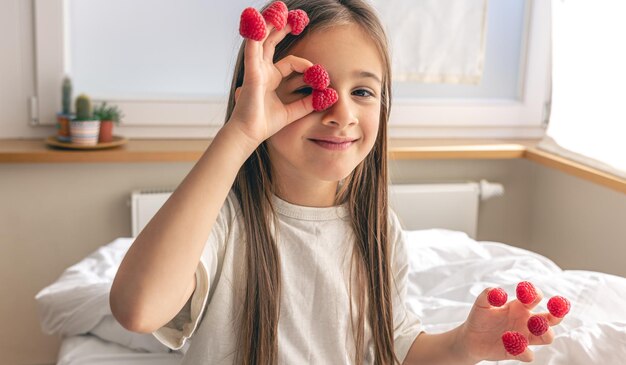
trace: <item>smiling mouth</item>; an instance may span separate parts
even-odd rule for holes
[[[348,149],[353,143],[357,141],[356,139],[331,140],[313,139],[309,139],[314,143],[319,146],[326,149],[335,151],[339,151]]]

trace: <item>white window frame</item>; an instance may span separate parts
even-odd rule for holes
[[[502,99],[418,99],[394,98],[389,128],[390,137],[455,138],[540,138],[545,134],[546,104],[549,98],[550,1],[526,0],[524,40],[520,65],[520,100]],[[105,100],[117,105],[125,112],[125,122],[118,126],[116,132],[132,138],[206,138],[214,136],[224,122],[227,96],[192,100],[171,98],[163,99],[117,99],[102,95],[91,95],[94,102]],[[56,124],[56,113],[60,110],[61,86],[68,58],[65,22],[67,5],[66,0],[35,0],[36,85],[39,125],[48,126]]]

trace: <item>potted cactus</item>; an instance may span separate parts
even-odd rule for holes
[[[94,118],[92,108],[91,99],[85,94],[81,94],[76,99],[75,104],[76,116],[71,120],[70,125],[71,141],[73,144],[86,145],[97,145],[100,126],[100,120]]]
[[[114,124],[118,125],[124,115],[118,107],[114,105],[107,105],[106,101],[94,109],[94,118],[100,120],[99,143],[105,143],[113,141],[113,128]]]
[[[57,113],[57,140],[64,142],[71,142],[70,126],[70,122],[74,116],[71,113],[72,84],[69,77],[65,76],[63,80],[62,87],[62,112]]]

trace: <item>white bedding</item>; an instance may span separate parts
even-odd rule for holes
[[[516,284],[522,280],[529,280],[542,290],[546,298],[536,310],[545,311],[545,304],[551,295],[563,295],[572,301],[572,310],[561,324],[554,328],[556,336],[553,345],[536,348],[535,364],[559,365],[594,364],[624,364],[626,356],[626,279],[598,272],[562,270],[554,263],[541,255],[500,243],[492,242],[477,242],[461,232],[442,230],[405,231],[408,244],[411,268],[409,276],[409,306],[422,318],[425,328],[430,332],[439,332],[456,326],[465,319],[476,296],[487,286],[501,286],[512,296]],[[178,364],[181,354],[170,352],[150,335],[135,334],[125,330],[113,320],[108,304],[108,291],[120,261],[132,242],[132,238],[119,238],[67,269],[60,278],[37,294],[36,298],[41,316],[42,329],[45,333],[65,336],[59,357],[58,365],[95,364]],[[513,360],[480,364],[517,364]]]
[[[160,352],[154,353],[138,351],[112,342],[105,341],[98,337],[90,334],[84,335],[77,335],[65,338],[62,343],[59,353],[57,365],[176,365],[181,363],[182,355],[178,353],[166,353]]]

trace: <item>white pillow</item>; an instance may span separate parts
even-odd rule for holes
[[[151,334],[146,334],[131,332],[122,327],[116,319],[111,315],[106,315],[93,329],[89,331],[92,334],[107,341],[119,344],[131,349],[155,353],[166,353],[170,351],[166,346],[162,344]]]
[[[67,268],[57,280],[40,291],[35,297],[37,302],[42,330],[45,334],[68,336],[90,333],[104,340],[122,345],[135,350],[154,352],[165,352],[170,351],[150,334],[135,333],[125,329],[113,318],[109,304],[109,294],[111,285],[120,263],[132,242],[133,238],[119,238],[101,247],[77,263]]]

